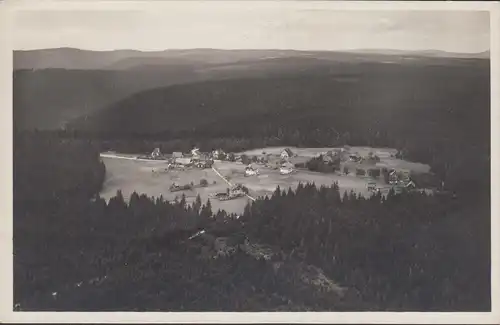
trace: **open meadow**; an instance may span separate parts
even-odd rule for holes
[[[381,159],[374,167],[393,169],[410,170],[419,173],[428,173],[430,170],[430,165],[407,161],[391,157],[397,153],[397,149],[387,148],[355,147],[346,147],[351,154],[357,153],[361,156],[367,156],[370,151]],[[263,153],[275,156],[279,156],[282,151],[286,148],[289,148],[297,157],[292,157],[291,163],[304,162],[309,159],[325,153],[330,150],[337,149],[335,148],[308,148],[286,147],[266,147],[268,148],[257,149],[246,151],[238,154],[244,154],[248,156],[261,156]],[[347,164],[351,167],[357,166],[360,164]]]
[[[134,191],[140,194],[157,197],[161,196],[170,201],[185,194],[187,203],[193,202],[198,194],[204,204],[212,194],[225,192],[229,185],[212,169],[204,169],[190,168],[183,170],[174,170],[164,171],[167,165],[166,161],[158,161],[136,160],[130,155],[102,154],[101,158],[106,166],[106,179],[100,195],[108,201],[119,189],[127,200]],[[347,165],[351,173],[345,175],[338,172],[327,174],[300,169],[289,175],[281,175],[278,170],[266,166],[262,164],[253,164],[259,171],[259,175],[244,177],[245,165],[240,162],[216,161],[213,167],[217,170],[219,174],[232,184],[242,184],[249,189],[249,195],[254,198],[271,194],[279,185],[281,189],[296,188],[301,183],[313,182],[318,186],[331,186],[334,182],[338,182],[341,192],[352,190],[368,198],[371,193],[367,187],[370,176],[355,176],[355,167],[362,167],[368,168],[379,167],[403,169],[424,173],[429,171],[429,166],[424,164],[409,162],[391,157],[396,151],[392,149],[382,148],[353,147],[349,150],[365,156],[370,150],[380,157],[380,162],[372,166],[349,162],[342,163],[342,168]],[[248,196],[226,201],[211,199],[212,208],[214,212],[219,209],[223,209],[230,213],[242,213],[245,206],[249,201]],[[290,159],[291,163],[304,162],[332,148],[292,148],[291,149],[295,156]],[[262,151],[277,158],[284,147],[273,147],[253,150],[241,153],[250,156],[262,156]],[[208,180],[208,187],[196,187],[190,190],[170,192],[169,188],[174,182],[180,185],[191,184],[199,184],[202,179]],[[386,193],[389,189],[382,177],[375,179],[376,185],[382,189],[382,193]]]

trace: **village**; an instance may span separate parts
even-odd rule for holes
[[[347,146],[325,150],[317,150],[298,148],[267,148],[238,153],[227,153],[220,149],[216,149],[209,152],[202,152],[196,147],[186,153],[180,152],[164,153],[157,147],[150,154],[128,157],[149,166],[152,178],[162,183],[175,198],[184,195],[192,199],[196,193],[207,199],[214,199],[221,202],[246,198],[254,200],[260,196],[271,194],[278,185],[283,188],[292,187],[298,183],[314,182],[318,185],[331,185],[336,182],[346,189],[350,188],[366,196],[375,193],[386,194],[391,188],[397,193],[407,190],[417,190],[417,185],[412,179],[412,168],[392,168],[386,161],[397,161],[394,153],[381,153],[382,159],[371,150],[359,150]],[[228,208],[224,204],[219,207]],[[167,179],[162,176],[169,175]],[[169,179],[171,183],[165,184]]]

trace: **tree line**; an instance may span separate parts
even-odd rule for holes
[[[317,188],[312,184],[300,184],[296,191],[277,189],[272,198],[261,198],[247,208],[239,220],[223,211],[212,211],[210,201],[204,203],[198,198],[193,205],[186,205],[185,197],[173,202],[134,193],[126,203],[121,192],[108,202],[98,197],[105,175],[105,167],[98,157],[104,142],[86,138],[74,138],[43,132],[14,134],[14,299],[27,309],[97,309],[194,310],[198,308],[212,310],[320,309],[355,310],[361,306],[375,310],[487,310],[489,306],[489,224],[489,195],[463,195],[454,200],[447,196],[430,196],[420,193],[389,194],[386,199],[376,194],[368,200],[349,192],[341,194],[337,185]],[[225,236],[241,230],[252,239],[280,247],[289,257],[320,266],[333,279],[355,292],[344,304],[321,299],[316,292],[304,292],[293,288],[294,281],[285,274],[278,277],[270,266],[238,254],[232,259],[206,262],[199,259],[202,246],[186,243],[186,238],[203,227],[218,236]],[[468,147],[455,152],[468,153],[461,161],[446,161],[448,174],[454,167],[458,185],[480,192],[485,181],[474,173],[464,173],[478,156]],[[109,277],[99,285],[73,285],[105,275]],[[293,297],[291,304],[278,296]]]
[[[386,197],[376,194],[367,199],[353,192],[341,194],[338,185],[317,187],[313,184],[300,184],[295,191],[277,188],[272,197],[261,199],[246,207],[243,217],[245,228],[249,235],[260,240],[280,247],[291,256],[297,256],[324,269],[328,275],[343,285],[355,289],[363,299],[375,310],[412,310],[419,311],[486,310],[490,307],[489,294],[489,210],[484,203],[471,205],[446,195],[435,196],[417,192],[405,192],[397,195],[391,190]]]
[[[430,165],[431,171],[436,179],[434,183],[443,184],[446,190],[460,192],[469,195],[489,195],[490,187],[490,138],[479,134],[477,129],[465,135],[450,128],[449,133],[445,133],[446,126],[435,123],[441,127],[439,133],[432,131],[423,134],[421,129],[411,132],[398,130],[376,129],[360,126],[345,127],[346,131],[337,130],[328,125],[327,118],[313,119],[302,119],[296,122],[290,120],[285,127],[275,116],[271,116],[261,124],[252,120],[233,123],[223,121],[210,127],[180,134],[134,135],[114,137],[109,135],[101,137],[94,134],[85,134],[67,131],[59,131],[60,136],[79,139],[90,139],[99,146],[101,151],[110,150],[127,153],[151,152],[152,148],[159,147],[162,152],[182,151],[187,153],[194,145],[204,152],[220,148],[227,152],[238,152],[271,146],[324,147],[361,146],[388,147],[398,149],[398,158]],[[333,170],[335,165],[325,166],[312,161],[311,168],[315,170]],[[244,123],[248,123],[253,127],[244,128]]]

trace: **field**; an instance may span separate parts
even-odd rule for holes
[[[411,162],[392,157],[390,156],[396,154],[397,150],[390,148],[353,147],[349,147],[349,153],[357,153],[362,156],[366,156],[370,151],[374,154],[380,157],[381,161],[374,166],[379,167],[384,167],[389,168],[411,170],[420,173],[426,173],[430,171],[430,167],[428,165],[419,163]],[[247,151],[240,153],[250,156],[257,156],[262,155],[262,152],[273,155],[278,155],[286,148],[290,148],[292,152],[298,156],[291,159],[291,163],[303,162],[310,158],[314,157],[333,149],[334,148],[307,148],[285,147],[267,147],[269,148],[258,149]],[[350,167],[359,166],[359,164],[346,164]]]
[[[153,173],[153,171],[163,169],[167,164],[163,161],[157,161],[135,160],[132,155],[103,154],[102,159],[106,166],[106,178],[101,196],[107,200],[121,190],[126,200],[135,191],[140,194],[157,197],[161,195],[168,200],[173,200],[184,193],[188,202],[192,202],[199,193],[204,203],[211,194],[226,191],[228,184],[212,169],[199,169],[175,170]],[[259,170],[259,176],[244,177],[245,164],[234,162],[216,161],[214,165],[215,169],[232,184],[241,183],[249,189],[249,195],[254,198],[270,194],[279,186],[283,189],[294,188],[300,183],[314,182],[317,186],[324,185],[329,186],[338,181],[341,192],[353,190],[365,196],[371,195],[367,188],[368,177],[354,176],[354,167],[360,165],[355,163],[343,163],[350,166],[351,171],[349,175],[317,173],[305,170],[299,170],[289,175],[280,175],[278,171],[261,165],[255,165]],[[349,152],[357,152],[361,155],[365,155],[371,150],[382,159],[376,166],[413,170],[417,172],[429,172],[429,166],[423,164],[408,162],[390,157],[396,150],[383,148],[352,147]],[[223,209],[228,212],[241,213],[250,198],[245,197],[226,201],[211,200],[213,210]],[[306,160],[330,149],[331,148],[295,148],[290,149],[298,156],[291,159],[293,163]],[[207,179],[208,187],[170,193],[169,188],[173,181],[180,185],[191,183],[198,184],[201,179]],[[266,154],[279,155],[283,148],[278,147],[253,150],[241,153],[249,156]],[[378,186],[384,187],[383,179],[376,180]]]

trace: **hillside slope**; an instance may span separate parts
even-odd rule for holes
[[[173,50],[154,52],[146,52],[127,50],[97,52],[64,48],[30,51],[15,51],[14,56],[14,121],[17,129],[57,129],[64,126],[70,120],[91,114],[138,92],[150,89],[174,85],[214,80],[260,78],[286,78],[290,76],[306,75],[313,78],[320,76],[332,76],[341,77],[345,74],[370,73],[370,68],[364,72],[359,68],[378,64],[384,66],[401,65],[407,68],[413,66],[437,66],[462,68],[472,66],[488,66],[488,60],[480,60],[469,57],[452,58],[444,57],[431,57],[418,53],[377,51],[373,53],[341,52],[314,52],[283,50],[223,50],[207,49]]]
[[[392,56],[404,57],[433,58],[439,57],[444,58],[460,58],[464,59],[483,58],[489,58],[489,52],[471,54],[461,53],[451,53],[439,51],[416,51],[418,52],[387,50],[363,50],[339,52],[329,51],[305,51],[269,49],[259,50],[184,49],[175,49],[160,51],[121,50],[107,51],[94,51],[71,48],[49,48],[51,49],[23,50],[14,51],[13,65],[15,70],[26,69],[53,69],[51,68],[86,70],[120,70],[154,63],[159,64],[227,64],[245,61],[260,60],[270,58],[305,57],[313,57],[337,61],[368,60],[384,60]]]
[[[189,81],[190,76],[184,72],[180,73],[175,73],[167,71],[120,71],[47,69],[35,71],[27,70],[21,70],[14,72],[13,84],[14,88],[13,96],[14,118],[14,125],[20,129],[56,129],[61,127],[68,121],[81,116],[89,114],[135,93],[148,89]]]
[[[339,130],[352,131],[352,126],[382,131],[386,129],[402,133],[425,133],[421,136],[430,136],[452,132],[449,136],[463,133],[464,124],[475,134],[486,133],[489,123],[489,73],[487,65],[472,65],[459,67],[439,66],[398,65],[371,63],[339,65],[335,72],[295,74],[281,77],[210,81],[150,90],[136,94],[88,117],[75,120],[70,124],[70,128],[90,132],[123,134],[153,134],[185,130],[203,130],[213,136],[232,136],[257,134],[263,131],[262,127],[270,123],[276,126],[291,126],[298,127],[310,120],[312,127],[333,127]]]

